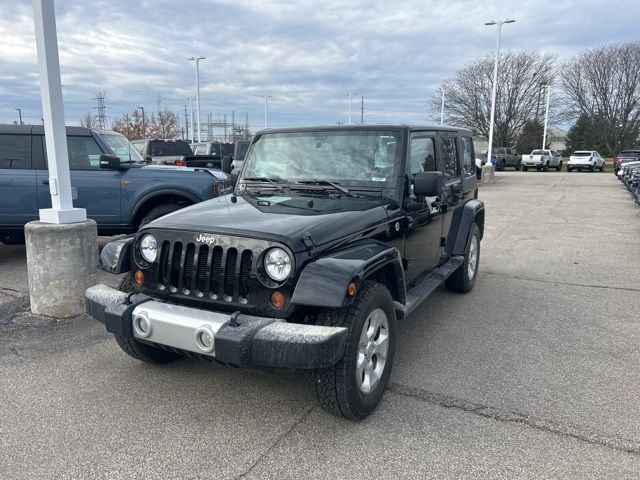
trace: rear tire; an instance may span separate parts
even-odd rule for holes
[[[347,340],[344,354],[337,364],[329,368],[315,370],[314,375],[316,394],[323,409],[331,414],[353,420],[360,420],[367,416],[376,408],[382,397],[390,375],[395,351],[396,323],[394,304],[389,290],[382,284],[370,281],[363,281],[351,306],[344,308],[323,310],[318,317],[317,325],[340,326],[348,329]]]
[[[473,289],[477,276],[480,257],[480,231],[478,226],[475,222],[471,229],[469,240],[466,249],[463,264],[444,282],[447,289],[454,292],[463,293],[468,293]]]
[[[549,164],[547,163],[546,163],[542,166],[541,170],[544,172],[548,172],[549,168]]]
[[[520,171],[521,169],[521,163],[520,165],[519,163],[514,166],[514,167],[516,171]]]
[[[594,163],[592,166],[591,164],[590,170],[591,172],[595,172],[596,171],[596,167]]]
[[[524,165],[522,165],[522,170],[523,172],[527,172],[528,170],[528,166]]]
[[[25,239],[24,235],[20,234],[11,234],[7,235],[0,235],[0,243],[2,243],[8,245],[21,245],[25,244]]]

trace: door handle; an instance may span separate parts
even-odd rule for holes
[[[47,179],[43,180],[40,182],[44,185],[49,185],[49,180]]]

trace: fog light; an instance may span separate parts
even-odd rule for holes
[[[143,285],[144,283],[144,275],[142,271],[139,270],[135,272],[134,277],[135,282],[139,285]]]
[[[206,353],[211,353],[214,349],[214,337],[213,333],[208,326],[202,326],[197,329],[194,334],[195,338],[195,342],[199,349]]]
[[[284,296],[281,292],[277,291],[272,293],[271,298],[271,303],[274,308],[279,309],[283,307],[285,303],[285,298]]]
[[[146,338],[150,336],[152,331],[151,323],[147,315],[143,312],[134,317],[133,322],[133,327],[135,331],[139,337]]]

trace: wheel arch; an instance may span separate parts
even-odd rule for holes
[[[482,240],[484,234],[485,212],[484,203],[480,200],[476,199],[472,199],[454,211],[449,232],[447,238],[445,252],[451,255],[464,255],[473,223],[476,223],[480,231],[480,240]]]
[[[166,204],[177,204],[183,206],[187,206],[202,201],[198,197],[186,191],[175,189],[164,189],[149,193],[137,201],[130,218],[131,225],[138,226],[145,215],[155,207]]]
[[[382,284],[388,288],[394,301],[404,304],[406,300],[406,293],[403,267],[400,252],[394,247],[384,243],[375,241],[367,241],[331,253],[313,261],[305,266],[296,284],[291,300],[294,304],[326,308],[337,308],[349,305],[352,299],[347,294],[347,289],[350,283],[355,283],[357,288],[364,280],[372,280]]]

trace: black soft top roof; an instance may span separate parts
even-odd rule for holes
[[[0,124],[0,134],[29,134],[44,135],[44,125],[22,125]],[[83,127],[71,126],[66,126],[66,135],[85,136],[91,136],[92,129]],[[98,133],[106,134],[119,135],[118,132],[98,130],[92,130]]]
[[[420,124],[367,124],[363,125],[322,125],[295,127],[269,128],[258,131],[255,135],[270,133],[290,133],[324,131],[339,131],[354,130],[358,131],[377,130],[385,130],[410,132],[417,131],[434,131],[457,132],[462,132],[471,135],[471,130],[464,128],[438,125]]]

